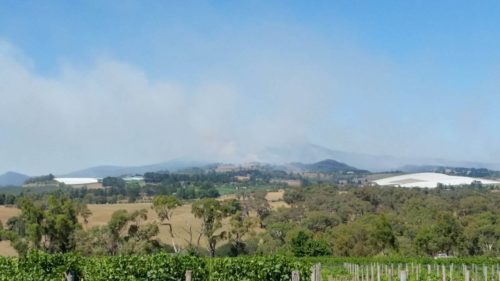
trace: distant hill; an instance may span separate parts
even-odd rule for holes
[[[0,186],[19,186],[23,185],[24,181],[28,179],[30,177],[28,176],[20,173],[14,172],[7,172],[1,175],[0,176]]]
[[[500,178],[500,171],[492,170],[484,168],[458,167],[443,166],[427,165],[420,165],[422,166],[414,165],[408,165],[398,169],[406,173],[438,173],[457,176],[463,176],[479,178]]]
[[[275,147],[269,147],[257,154],[260,161],[271,163],[294,163],[298,162],[303,163],[313,163],[327,159],[334,159],[342,163],[348,163],[358,168],[373,171],[382,171],[393,170],[409,163],[420,163],[420,161],[415,161],[412,159],[397,157],[382,155],[374,155],[336,150],[332,150],[326,147],[318,145],[306,143],[301,144],[285,145]]]
[[[402,170],[408,172],[433,171],[435,167],[468,167],[480,169],[500,170],[500,164],[470,162],[450,161],[443,159],[437,159],[402,157],[398,157],[387,155],[378,155],[332,150],[326,147],[308,143],[282,145],[264,148],[253,153],[249,163],[258,163],[250,166],[261,169],[265,166],[295,169],[307,169],[313,171],[322,171],[329,172],[351,170],[378,172],[395,171],[406,165],[415,165],[406,167]],[[93,167],[57,176],[64,177],[93,177],[100,178],[108,176],[119,176],[143,174],[147,172],[168,171],[173,172],[196,173],[213,170],[207,166],[221,161],[218,159],[195,161],[178,160],[164,162],[150,165],[134,166],[116,166],[110,165]],[[220,170],[231,169],[231,165],[238,168],[249,169],[244,159],[240,163],[214,165]],[[325,159],[335,159],[330,162],[322,163]],[[423,168],[418,165],[429,165]],[[312,164],[297,164],[299,163],[314,163]],[[295,165],[284,163],[295,163]]]
[[[82,177],[103,178],[109,176],[115,177],[131,175],[141,175],[147,172],[169,171],[174,172],[176,171],[193,167],[198,167],[206,164],[201,162],[189,161],[177,160],[169,161],[150,165],[136,166],[117,166],[109,165],[92,167],[85,169],[69,173],[61,176],[66,177]]]
[[[397,170],[406,165],[426,165],[435,166],[458,167],[486,168],[493,170],[500,170],[500,163],[485,163],[465,161],[452,161],[444,159],[401,157],[386,155],[375,155],[337,150],[333,150],[323,146],[307,143],[301,143],[299,144],[292,144],[269,147],[255,153],[256,161],[276,164],[301,162],[302,163],[312,163],[320,161],[324,159],[331,159],[352,165],[357,168],[369,170],[373,172],[380,172]]]
[[[306,172],[323,173],[347,172],[369,172],[365,170],[361,170],[343,163],[330,159],[325,160],[310,164],[296,163],[292,163],[291,165],[301,170]]]

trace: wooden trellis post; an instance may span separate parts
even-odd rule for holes
[[[317,264],[316,264],[312,267],[311,280],[312,281],[321,281],[321,264],[319,263]]]
[[[74,277],[73,273],[69,271],[65,272],[64,271],[64,276],[66,281],[74,281],[75,278]]]
[[[402,281],[407,281],[407,271],[400,271],[399,274],[399,280]]]
[[[292,281],[300,281],[300,276],[298,271],[292,271],[292,275],[291,278],[292,276]]]
[[[381,281],[381,279],[380,266],[381,265],[377,264],[377,281]]]
[[[191,270],[187,270],[185,273],[185,281],[192,281],[192,272]]]
[[[450,264],[450,281],[453,281],[453,264]]]

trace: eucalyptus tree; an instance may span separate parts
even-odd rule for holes
[[[182,205],[182,202],[174,196],[170,195],[159,195],[154,197],[153,202],[152,208],[156,213],[162,224],[167,226],[169,230],[169,233],[171,237],[171,241],[175,252],[178,252],[175,241],[171,220],[173,213],[174,209]]]

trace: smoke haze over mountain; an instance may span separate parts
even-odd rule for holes
[[[0,83],[0,171],[14,170],[33,175],[51,172],[60,174],[95,165],[144,165],[174,159],[233,162],[256,161],[304,161],[325,159],[308,155],[286,158],[287,152],[273,153],[275,147],[287,148],[313,143],[339,151],[351,151],[375,155],[391,155],[402,159],[438,158],[460,161],[496,162],[500,155],[500,132],[495,121],[500,119],[498,86],[500,52],[489,47],[500,31],[487,24],[486,17],[494,19],[496,8],[483,17],[485,21],[470,23],[486,33],[477,34],[471,29],[460,29],[463,35],[438,28],[424,31],[400,19],[398,10],[386,16],[383,7],[371,14],[378,24],[371,26],[361,24],[364,14],[359,10],[325,4],[312,10],[303,10],[299,5],[259,7],[222,7],[215,5],[191,5],[187,8],[172,7],[171,3],[154,7],[131,1],[119,9],[102,4],[102,13],[94,13],[90,7],[77,7],[79,19],[91,23],[87,26],[78,25],[69,8],[68,15],[62,16],[49,4],[42,13],[14,4],[0,12]],[[462,14],[440,18],[444,26],[459,24]],[[381,44],[375,37],[384,34],[393,35],[391,44]],[[422,14],[429,9],[416,6],[412,11]],[[150,21],[137,16],[146,10]],[[430,23],[437,21],[436,12],[429,16]],[[58,26],[51,32],[41,29]],[[445,11],[448,7],[436,7],[437,11]],[[475,69],[469,76],[466,69]]]

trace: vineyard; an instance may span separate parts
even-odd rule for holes
[[[298,271],[300,275],[305,276],[310,275],[310,263],[283,257],[220,258],[212,259],[187,256],[173,256],[166,254],[161,254],[146,256],[84,257],[72,255],[52,255],[41,253],[31,254],[24,258],[0,258],[0,281],[23,280],[63,280],[69,274],[74,277],[70,280],[114,281],[133,280],[164,281],[185,280],[187,270],[191,272],[190,280],[194,281],[211,280],[226,280],[230,281],[245,280],[290,280],[292,271]]]
[[[322,269],[321,273],[324,280],[351,281],[461,281],[500,281],[500,259],[488,258],[460,258],[442,259],[420,258],[403,258],[399,259],[383,258],[354,258],[350,259],[320,258],[315,259],[309,259],[308,261],[322,264]]]
[[[52,255],[41,253],[33,253],[23,258],[0,258],[0,280],[90,280],[94,281],[149,280],[179,280],[246,281],[317,280],[356,281],[500,281],[500,259],[487,258],[443,259],[398,259],[376,258],[293,258],[276,256],[227,258],[204,258],[188,256],[174,256],[167,254],[159,254],[147,256],[83,257],[70,254]]]

